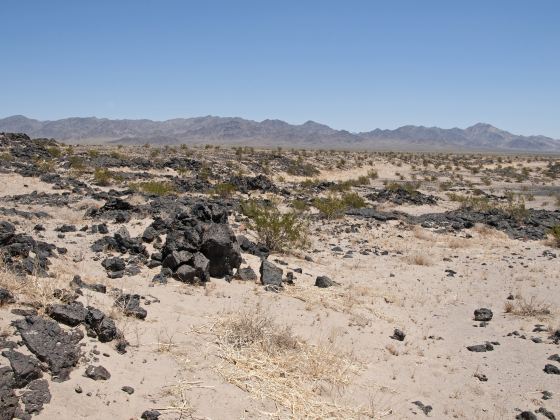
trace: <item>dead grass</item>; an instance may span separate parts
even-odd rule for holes
[[[471,244],[467,239],[461,238],[450,238],[448,242],[447,243],[447,247],[451,249],[456,249],[467,248],[471,246]]]
[[[431,258],[424,254],[416,253],[405,257],[405,260],[408,264],[422,266],[429,266],[433,265],[433,260],[432,262]]]
[[[540,319],[544,319],[548,317],[552,314],[551,306],[550,304],[532,297],[528,300],[522,297],[521,297],[516,300],[506,302],[504,308],[504,312],[521,317],[527,317]]]
[[[420,239],[426,241],[434,241],[434,237],[432,233],[419,226],[415,226],[413,229],[413,234],[415,238]]]
[[[34,275],[20,276],[10,270],[4,263],[4,259],[0,256],[0,287],[4,288],[12,292],[18,301],[22,301],[28,303],[37,308],[40,313],[50,304],[57,300],[54,296],[54,292],[58,287],[56,279],[50,278],[42,278]]]
[[[478,223],[471,229],[482,237],[487,238],[492,238],[503,239],[508,238],[506,234],[502,232],[488,226],[484,224]]]
[[[217,337],[218,354],[222,361],[216,369],[227,381],[248,392],[256,398],[273,401],[289,413],[291,418],[309,419],[324,418],[354,418],[368,415],[368,408],[363,408],[350,404],[345,404],[337,398],[344,388],[349,385],[352,377],[360,370],[360,366],[352,356],[342,351],[330,342],[322,342],[316,346],[294,335],[289,327],[282,327],[276,324],[269,315],[257,308],[257,311],[227,314],[218,319],[214,331]]]

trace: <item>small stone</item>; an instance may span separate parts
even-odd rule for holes
[[[110,379],[111,376],[109,372],[102,366],[96,366],[90,365],[86,368],[85,375],[89,378],[95,380],[106,380]]]
[[[515,417],[516,419],[517,420],[537,420],[537,416],[533,413],[529,411],[523,411]]]
[[[474,376],[475,377],[478,379],[480,380],[478,381],[484,382],[488,381],[488,379],[486,375],[481,373],[475,373]]]
[[[261,263],[260,269],[261,283],[266,286],[271,286],[277,288],[282,288],[282,284],[283,270],[267,260],[263,259]]]
[[[334,283],[329,277],[325,276],[319,276],[316,278],[315,285],[317,287],[322,288],[326,288],[330,287],[334,285]]]
[[[142,413],[141,418],[143,420],[156,420],[160,417],[161,413],[159,411],[155,410],[147,410]]]
[[[432,410],[433,409],[431,405],[426,405],[424,404],[420,401],[414,401],[413,404],[415,405],[427,416]]]
[[[546,391],[542,391],[542,398],[543,400],[547,400],[552,399],[553,394],[549,391],[545,390]]]
[[[555,415],[544,407],[540,407],[540,408],[536,410],[536,412],[541,414],[547,418],[551,420],[556,420],[556,419]]]
[[[479,308],[481,309],[476,309],[474,312],[474,320],[477,321],[483,321],[487,322],[491,320],[493,316],[493,314],[491,310],[486,308]]]
[[[560,368],[557,367],[557,366],[550,364],[546,364],[543,370],[544,370],[545,373],[550,374],[560,375]]]
[[[120,389],[131,396],[134,392],[135,391],[134,388],[133,388],[129,386],[124,386]]]
[[[391,338],[398,341],[404,341],[406,334],[402,331],[399,329],[394,329],[394,332],[392,336],[389,337]]]
[[[492,351],[495,349],[494,348],[491,343],[486,343],[484,344],[468,346],[467,349],[472,352],[481,352]]]

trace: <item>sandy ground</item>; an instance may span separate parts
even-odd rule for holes
[[[430,418],[513,419],[519,410],[535,410],[542,406],[559,415],[560,411],[560,377],[542,372],[549,356],[560,351],[559,346],[547,342],[548,332],[532,332],[537,323],[551,330],[559,327],[560,260],[542,256],[551,247],[543,242],[513,240],[497,231],[476,229],[450,234],[438,234],[396,222],[376,223],[347,218],[313,223],[310,250],[296,255],[270,255],[269,261],[282,260],[285,273],[299,267],[303,273],[295,273],[295,284],[278,293],[265,292],[260,285],[235,280],[230,283],[216,278],[204,286],[189,286],[172,280],[166,285],[152,285],[150,279],[160,270],[143,268],[140,275],[110,281],[89,247],[100,235],[86,235],[77,231],[59,239],[53,229],[63,223],[88,224],[77,204],[65,209],[42,206],[16,206],[21,210],[43,210],[52,216],[40,222],[46,227],[42,240],[69,248],[68,254],[52,260],[56,284],[64,285],[77,273],[84,281],[102,283],[144,296],[148,317],[143,321],[125,317],[112,306],[112,297],[85,290],[81,301],[103,309],[114,317],[130,344],[126,355],[118,354],[111,343],[103,344],[94,339],[84,338],[84,359],[66,382],[49,384],[53,399],[36,418],[41,419],[104,418],[138,418],[144,409],[161,409],[163,419],[193,418],[226,419],[291,418],[289,411],[267,398],[263,399],[227,381],[216,368],[225,361],[220,358],[213,327],[219,319],[259,308],[281,325],[290,326],[296,335],[317,346],[329,343],[341,354],[350,355],[359,367],[346,386],[323,390],[323,395],[338,403],[364,408],[370,418],[420,418],[427,416],[412,402],[419,401],[433,407]],[[0,173],[0,197],[35,191],[53,192],[50,185],[35,179]],[[549,315],[519,316],[505,311],[510,293],[517,300],[549,308]],[[446,201],[437,206],[388,206],[382,207],[417,214],[456,208],[457,204]],[[111,380],[99,382],[84,377],[86,361],[104,365],[111,374]],[[320,179],[345,180],[367,174],[368,167],[351,170],[322,172]],[[411,169],[377,163],[381,182],[399,172],[408,176]],[[495,315],[485,328],[473,320],[473,310],[482,307],[490,308]],[[493,352],[477,353],[468,351],[466,346],[499,341]],[[326,290],[313,286],[318,275],[329,276],[339,284]],[[151,220],[132,220],[127,226],[133,236],[141,233]],[[35,221],[7,217],[18,224],[18,230],[31,233]],[[0,324],[10,332],[9,321],[15,318],[6,307],[0,309]],[[246,263],[258,273],[259,258],[243,254]],[[407,334],[403,342],[390,338],[397,327]],[[387,251],[386,255],[362,254],[364,250]],[[121,390],[125,384],[136,389],[131,396]],[[553,399],[544,401],[541,393],[546,390],[553,393]],[[489,380],[482,382],[474,374],[485,374]],[[507,335],[515,330],[528,339]],[[121,225],[109,224],[110,235]],[[543,344],[531,341],[534,336],[543,339]],[[285,175],[286,182],[298,178]],[[451,278],[445,270],[457,272]],[[313,261],[301,258],[309,254]],[[352,224],[354,232],[345,231]]]

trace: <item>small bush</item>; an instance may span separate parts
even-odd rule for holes
[[[551,313],[551,305],[541,301],[536,300],[533,296],[529,301],[522,297],[520,297],[514,302],[516,303],[507,302],[504,308],[504,312],[523,317],[535,317],[541,319],[548,317]]]
[[[556,247],[560,248],[560,225],[556,225],[551,228],[550,233],[552,237],[554,244]]]
[[[139,191],[150,194],[161,196],[169,195],[175,193],[175,189],[171,184],[167,182],[155,181],[146,181],[132,184],[128,185],[134,190]]]
[[[78,156],[71,156],[68,158],[69,166],[70,168],[78,171],[82,171],[86,168],[85,167],[84,159]]]
[[[107,169],[103,168],[96,168],[94,174],[94,182],[96,185],[103,186],[107,186],[111,185],[113,176],[111,172]]]
[[[377,170],[373,170],[373,169],[368,171],[367,176],[370,179],[376,179],[378,178],[378,174]]]
[[[282,213],[275,204],[260,204],[253,200],[249,200],[241,203],[241,209],[242,213],[251,219],[251,228],[257,232],[260,241],[266,245],[271,251],[283,251],[293,247],[297,248],[306,246],[307,242],[307,224],[300,214],[294,211],[286,213]]]
[[[52,146],[47,148],[48,153],[54,158],[59,158],[62,154],[62,153],[59,147],[55,146]]]
[[[291,175],[300,176],[304,176],[311,177],[319,174],[321,172],[312,165],[308,163],[303,162],[303,160],[301,157],[294,161],[293,160],[289,162],[286,172]]]
[[[345,205],[350,208],[361,208],[365,207],[366,204],[364,199],[356,193],[352,192],[353,193],[347,193],[343,195],[342,200]]]
[[[214,185],[215,186],[211,189],[210,193],[220,196],[222,198],[228,198],[232,196],[236,190],[236,186],[230,183],[221,183]]]
[[[98,150],[94,149],[90,149],[88,152],[88,154],[90,157],[91,158],[95,158],[99,157],[100,153]]]
[[[318,198],[313,201],[313,206],[318,209],[321,214],[328,219],[333,219],[338,218],[343,216],[347,208],[347,206],[343,200],[333,195],[329,195],[328,197]]]
[[[309,208],[309,206],[307,202],[303,200],[295,199],[297,200],[292,201],[291,205],[293,209],[300,212],[304,212],[308,210]]]
[[[39,162],[38,163],[38,168],[41,172],[45,173],[54,172],[56,169],[56,165],[54,160],[43,160]]]

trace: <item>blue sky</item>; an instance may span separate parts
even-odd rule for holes
[[[0,6],[0,117],[21,114],[40,119],[54,119],[72,116],[163,119],[206,115],[237,116],[258,120],[275,117],[295,124],[311,120],[354,131],[396,127],[407,124],[467,127],[481,120],[520,134],[542,134],[560,138],[560,2],[556,0],[371,1],[271,1],[193,1],[149,0],[121,1],[3,0]]]

